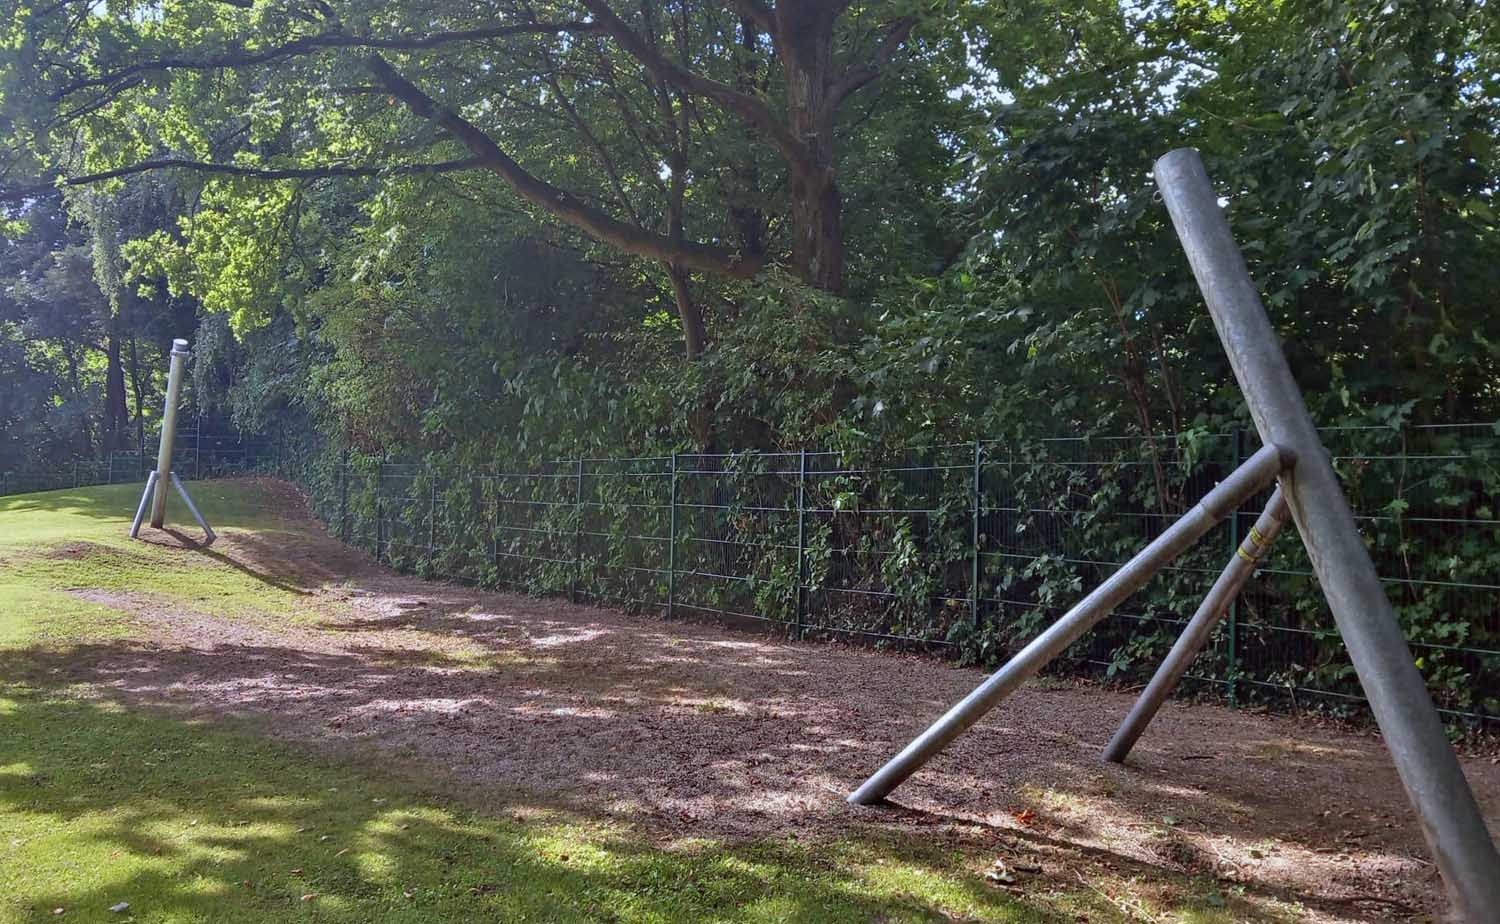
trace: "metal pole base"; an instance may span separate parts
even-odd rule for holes
[[[204,545],[211,545],[217,538],[216,534],[208,524],[175,472],[169,472],[168,476],[171,485],[182,499],[193,517],[205,533]],[[132,539],[137,538],[148,508],[153,499],[153,495],[159,479],[158,472],[152,471],[149,476],[140,504],[133,520],[129,535]]]
[[[1239,594],[1254,572],[1261,557],[1289,518],[1291,513],[1278,486],[1248,535],[1231,558],[1149,683],[1104,751],[1103,760],[1122,764],[1131,749],[1180,681],[1235,597]]]

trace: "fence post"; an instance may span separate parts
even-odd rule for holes
[[[497,471],[495,476],[492,480],[491,492],[493,496],[494,506],[491,539],[492,550],[491,558],[495,576],[495,585],[499,587],[502,583],[500,565],[499,538],[501,523],[501,473]]]
[[[581,557],[581,546],[583,490],[583,460],[580,456],[576,463],[575,486],[575,517],[573,563],[573,578],[570,588],[570,601],[576,604],[578,600],[578,586],[581,579],[582,562]]]
[[[427,546],[427,565],[428,577],[432,577],[435,558],[435,515],[437,488],[437,478],[436,474],[430,474],[429,511],[429,534]]]
[[[194,480],[201,480],[202,476],[201,460],[202,426],[202,415],[200,409],[197,415],[197,425],[195,437],[195,473]]]
[[[375,555],[378,563],[382,561],[382,546],[384,530],[383,477],[383,471],[384,459],[377,461],[375,481],[375,510],[376,518]]]
[[[675,587],[677,528],[677,453],[672,452],[670,464],[669,494],[668,578],[667,589],[667,618],[672,619],[675,614]]]
[[[76,489],[79,487],[79,464],[77,458],[73,462],[73,488]]]
[[[340,537],[345,543],[349,542],[351,533],[348,520],[348,506],[349,474],[348,470],[349,450],[345,446],[341,451],[340,474],[340,506],[339,510],[340,526]]]
[[[983,446],[982,441],[976,439],[973,449],[971,548],[971,573],[970,612],[972,626],[976,629],[980,626],[980,533],[982,509],[982,458]]]
[[[806,502],[805,494],[807,469],[807,452],[804,448],[799,451],[799,473],[797,493],[797,583],[795,603],[794,639],[801,640],[804,634],[806,607],[806,587],[805,524]]]
[[[1235,594],[1228,604],[1226,623],[1226,695],[1228,706],[1235,707],[1237,698],[1237,686],[1236,682],[1238,649],[1238,599],[1241,594]],[[1241,540],[1239,525],[1239,508],[1237,507],[1228,517],[1229,553],[1232,557],[1238,551]],[[1231,431],[1231,472],[1243,463],[1243,430],[1237,427]]]

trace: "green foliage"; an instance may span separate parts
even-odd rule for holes
[[[632,459],[585,459],[475,471],[440,464],[394,465],[355,459],[346,475],[326,462],[303,479],[331,527],[390,563],[421,574],[615,604],[637,611],[683,613],[762,622],[794,634],[948,651],[964,662],[995,665],[1034,637],[1232,469],[1236,455],[1230,435],[1198,432],[1183,440],[1147,446],[1132,437],[982,443],[976,472],[973,443],[899,451],[688,454]],[[1500,611],[1494,600],[1494,495],[1500,492],[1500,430],[1472,427],[1340,428],[1325,432],[1418,661],[1440,706],[1456,715],[1494,715],[1500,674]],[[1299,543],[1280,543],[1190,675],[1233,682],[1240,697],[1344,713],[1360,690]],[[1154,670],[1254,517],[1249,504],[1234,525],[1222,525],[1118,609],[1114,617],[1073,647],[1058,668],[1122,682],[1141,682]],[[1254,447],[1248,436],[1239,447],[1241,459]]]

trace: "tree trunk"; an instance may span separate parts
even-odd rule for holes
[[[697,359],[706,347],[707,333],[701,309],[693,299],[689,285],[689,273],[677,264],[669,264],[667,268],[674,299],[683,331],[687,358],[691,361]]]
[[[840,293],[843,289],[844,253],[841,220],[841,197],[831,168],[814,177],[795,177],[792,187],[794,196],[792,211],[794,238],[791,259],[799,274],[810,285],[827,292]]]
[[[71,398],[79,406],[85,406],[82,400],[83,394],[78,359],[69,342],[63,341],[61,349],[67,367]],[[88,413],[81,414],[79,422],[80,456],[92,457],[94,449],[94,439]]]
[[[842,203],[837,181],[833,118],[835,106],[829,96],[832,74],[833,27],[840,7],[837,3],[807,2],[777,4],[777,39],[787,87],[788,118],[792,132],[803,144],[807,152],[801,163],[791,163],[792,264],[796,272],[811,286],[837,294],[843,290],[844,246],[841,222]]]
[[[759,256],[766,251],[766,222],[760,172],[755,150],[746,150],[738,164],[728,172],[732,185],[729,196],[728,221],[737,234],[742,252]],[[761,33],[755,21],[743,16],[740,21],[740,46],[742,51],[735,74],[735,88],[748,95],[761,93],[764,89],[757,56],[760,52]]]
[[[136,334],[132,332],[130,339],[129,357],[130,377],[133,395],[138,444],[137,449],[144,452],[144,401],[143,388],[141,383],[138,356],[138,343]]]
[[[106,432],[104,450],[111,451],[122,448],[129,417],[126,402],[124,375],[121,354],[121,343],[120,332],[123,322],[117,313],[109,318],[106,347],[107,366],[106,370],[105,409]]]

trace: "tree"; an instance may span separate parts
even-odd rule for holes
[[[21,48],[2,77],[16,163],[34,176],[28,183],[12,170],[3,198],[19,203],[60,186],[93,185],[148,170],[191,170],[209,176],[295,181],[488,171],[535,215],[574,229],[616,252],[655,262],[669,278],[689,357],[699,355],[709,339],[702,307],[691,293],[691,278],[749,279],[772,261],[783,261],[807,284],[834,293],[844,290],[847,258],[839,140],[871,113],[848,114],[848,102],[908,57],[918,17],[900,1],[733,0],[729,10],[650,0],[627,12],[601,0],[537,4],[524,0],[445,5],[213,0],[111,4],[101,11],[90,0],[24,1],[13,11],[12,41]]]
[[[123,402],[100,407],[98,356],[106,351],[105,332],[110,325],[108,308],[93,278],[90,250],[79,228],[70,226],[59,209],[38,210],[22,235],[0,247],[0,326],[14,351],[16,391],[37,389],[19,404],[31,409],[20,421],[32,444],[22,457],[91,457],[96,447],[110,445],[123,428]]]

